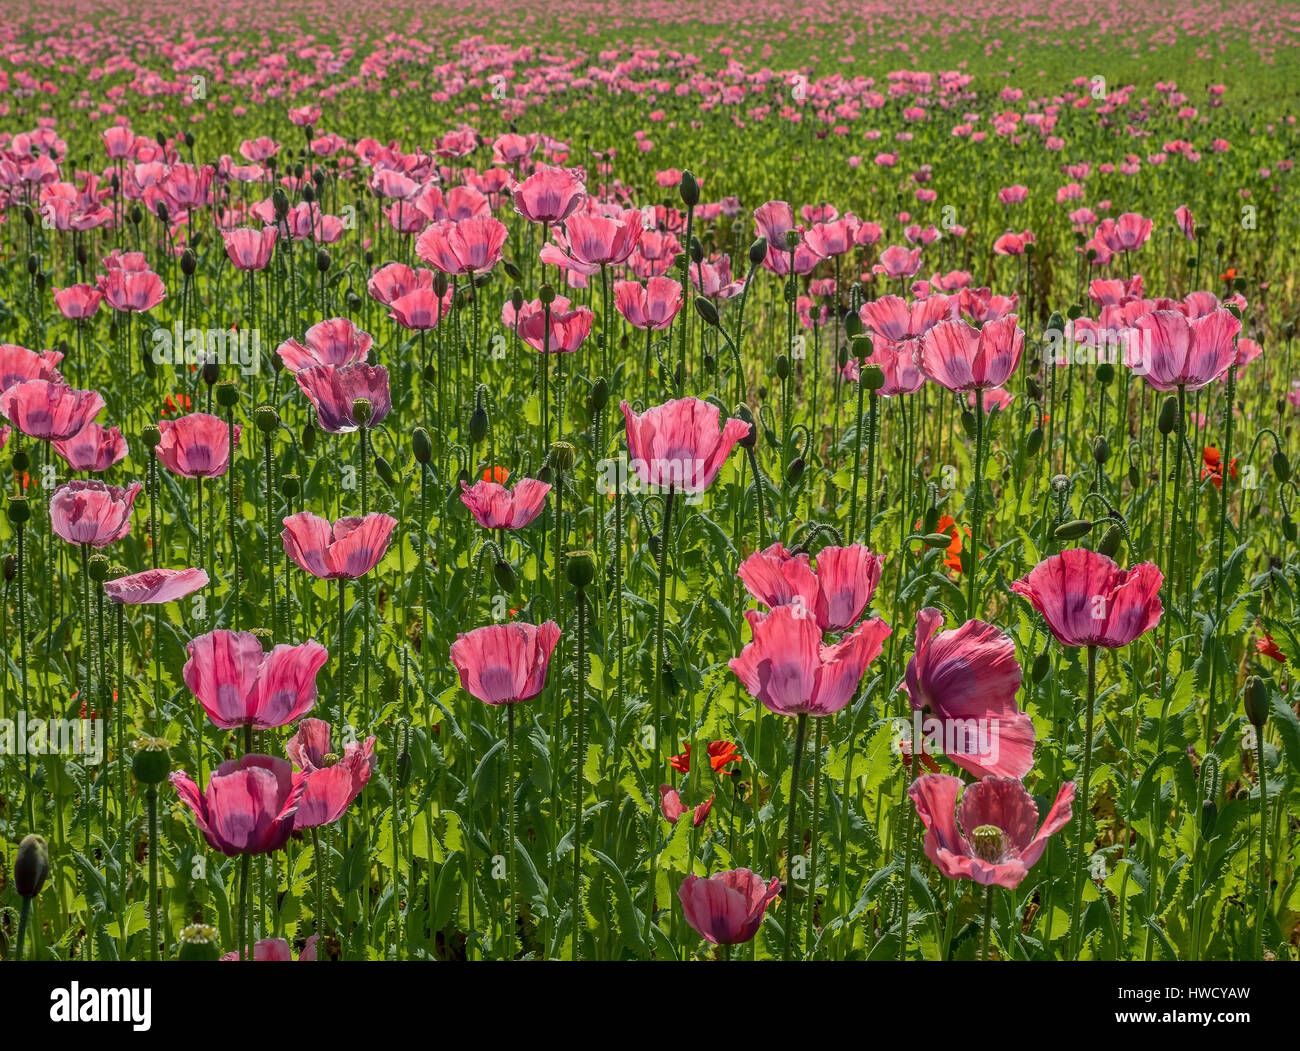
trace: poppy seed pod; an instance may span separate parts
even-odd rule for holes
[[[786,482],[790,485],[796,485],[801,478],[804,472],[806,464],[803,456],[797,456],[791,461],[786,470],[785,474]]]
[[[30,518],[30,508],[26,497],[18,496],[10,496],[7,506],[7,513],[9,521],[16,526],[26,523]]]
[[[169,743],[166,739],[157,737],[141,737],[133,743],[132,772],[136,780],[143,784],[153,785],[163,782],[170,772],[171,765],[169,751]]]
[[[28,834],[20,843],[16,854],[14,866],[14,887],[20,896],[27,899],[35,898],[41,891],[49,872],[49,860],[48,847],[44,838],[36,834]]]
[[[1161,434],[1166,436],[1173,432],[1176,425],[1177,407],[1177,401],[1173,396],[1169,396],[1162,403],[1158,419],[1158,429]]]
[[[110,565],[107,556],[99,553],[90,557],[87,563],[87,568],[90,579],[97,583],[101,583],[108,578]]]
[[[424,427],[420,426],[415,428],[412,433],[412,450],[417,463],[426,464],[432,460],[432,445],[430,435]]]
[[[231,381],[220,381],[215,388],[215,395],[217,403],[223,407],[229,408],[237,404],[239,396],[237,386]]]
[[[367,427],[373,410],[373,402],[368,398],[357,398],[352,401],[351,410],[352,419],[360,427]]]
[[[177,959],[183,961],[211,962],[219,960],[220,954],[217,931],[214,927],[204,924],[193,924],[185,927],[179,932]]]
[[[1062,523],[1053,530],[1053,539],[1060,541],[1066,541],[1080,538],[1090,532],[1093,526],[1093,521],[1084,519],[1077,519]]]
[[[679,187],[679,192],[682,202],[689,208],[693,208],[699,203],[700,195],[698,180],[690,171],[683,171]]]
[[[567,553],[565,564],[566,577],[569,583],[578,590],[582,590],[591,584],[595,576],[595,564],[594,557],[589,550],[581,550]]]
[[[575,461],[576,451],[571,443],[563,441],[557,441],[551,445],[551,459],[556,469],[562,472],[567,472],[572,469]]]
[[[28,470],[30,466],[30,458],[26,450],[20,449],[14,453],[12,464],[15,472],[23,472]]]
[[[274,432],[280,426],[280,416],[274,407],[269,405],[260,405],[253,412],[254,421],[259,430],[266,434]]]
[[[880,390],[885,384],[885,375],[879,365],[869,365],[862,366],[860,373],[860,380],[867,390],[874,392]]]
[[[1101,362],[1096,369],[1096,375],[1097,381],[1103,385],[1108,385],[1115,379],[1115,370],[1113,364],[1106,362]]]
[[[1243,702],[1246,716],[1251,725],[1255,727],[1257,731],[1263,728],[1268,718],[1270,703],[1268,686],[1260,677],[1252,675],[1247,679],[1243,693]]]
[[[539,290],[538,297],[539,301],[544,305],[549,305],[553,303],[556,297],[555,287],[548,283],[541,286]]]
[[[301,478],[295,473],[290,472],[284,474],[281,479],[281,492],[286,498],[291,501],[297,498],[301,491]]]

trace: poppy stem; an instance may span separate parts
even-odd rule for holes
[[[584,766],[585,758],[583,744],[584,705],[586,685],[586,656],[587,602],[584,587],[577,587],[576,593],[577,632],[576,677],[574,696],[574,780],[573,793],[574,815],[574,858],[573,937],[572,958],[575,962],[581,959],[581,933],[585,923],[581,877],[582,823],[584,796]]]
[[[986,961],[990,960],[990,950],[991,934],[993,923],[993,910],[994,888],[990,883],[986,888],[983,923],[981,960]]]
[[[150,961],[157,961],[159,940],[158,925],[158,838],[157,793],[156,785],[150,784],[146,792],[148,820],[149,894],[148,911],[150,935]]]
[[[239,939],[241,960],[252,960],[251,943],[248,934],[249,914],[248,903],[250,876],[250,863],[251,855],[245,853],[241,856],[240,871],[239,928]]]
[[[664,650],[664,628],[667,574],[667,552],[670,544],[674,490],[669,487],[664,500],[664,515],[660,534],[658,558],[658,589],[653,659],[653,763],[648,784],[657,784],[661,763],[661,733]],[[658,865],[657,838],[657,826],[653,820],[653,803],[652,810],[652,840],[649,846],[649,878],[646,923],[647,942],[650,942],[650,932],[654,922],[654,907]]]
[[[1091,644],[1087,649],[1087,686],[1084,755],[1081,777],[1081,798],[1077,816],[1075,884],[1071,920],[1074,931],[1071,936],[1071,956],[1076,958],[1082,947],[1082,940],[1077,933],[1082,924],[1080,914],[1086,862],[1084,851],[1084,840],[1090,803],[1089,785],[1091,770],[1096,682],[1097,647]]]
[[[807,727],[807,713],[800,713],[797,718],[794,755],[791,773],[787,826],[787,883],[783,890],[785,897],[785,938],[783,961],[790,962],[793,939],[794,916],[793,899],[794,881],[793,877],[796,839],[796,823],[800,768],[802,763]]]
[[[506,704],[507,724],[507,774],[508,840],[506,853],[508,866],[509,902],[507,921],[507,936],[508,958],[513,960],[517,954],[516,943],[516,887],[515,864],[515,792],[515,729],[514,704]]]
[[[977,617],[979,558],[983,510],[983,492],[984,406],[984,389],[978,386],[975,391],[975,442],[971,516],[967,605],[967,619]]]
[[[910,910],[910,895],[914,836],[915,806],[909,796],[907,780],[911,772],[919,763],[924,745],[922,741],[912,742],[913,755],[911,764],[904,767],[904,805],[906,813],[904,836],[904,868],[902,889],[899,961],[905,961],[907,957]]]
[[[324,913],[324,860],[321,853],[318,827],[312,827],[311,832],[315,873],[315,922],[317,938],[317,961],[328,960],[328,951],[325,944],[326,932]]]

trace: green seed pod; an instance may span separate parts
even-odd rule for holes
[[[554,287],[548,283],[541,286],[538,297],[540,302],[544,305],[548,305],[554,302],[556,295]]]
[[[171,766],[169,751],[169,743],[166,739],[157,737],[141,737],[133,743],[132,770],[135,779],[142,784],[155,785],[167,779]]]
[[[883,387],[885,380],[884,371],[877,365],[869,364],[861,366],[860,375],[860,381],[868,391],[878,391]]]
[[[291,501],[297,498],[300,494],[302,490],[301,479],[296,473],[288,472],[283,475],[281,479],[281,492],[286,498]]]
[[[1096,378],[1099,383],[1103,385],[1108,385],[1115,379],[1115,370],[1113,364],[1106,362],[1101,362],[1096,369]]]
[[[1248,721],[1258,730],[1262,730],[1268,718],[1270,705],[1269,691],[1267,685],[1260,677],[1252,675],[1247,679],[1243,693],[1243,704]]]
[[[21,897],[31,899],[39,895],[49,873],[49,856],[47,843],[44,838],[36,834],[29,834],[20,842],[16,855],[14,866],[14,888]]]
[[[494,578],[498,586],[507,594],[513,594],[517,585],[517,576],[511,564],[503,559],[499,559],[494,563],[493,572]]]
[[[1031,666],[1031,680],[1035,683],[1041,682],[1050,669],[1050,657],[1048,651],[1045,649],[1037,655]]]
[[[801,478],[804,472],[806,464],[803,456],[797,456],[788,464],[785,474],[786,482],[790,485],[796,485]]]
[[[567,472],[571,470],[574,464],[576,456],[576,450],[570,442],[558,441],[551,445],[551,459],[556,469],[562,472]]]
[[[274,407],[270,405],[260,405],[254,411],[254,421],[258,429],[265,434],[269,434],[275,431],[280,425],[280,416]]]
[[[432,442],[428,432],[423,426],[417,426],[412,433],[412,449],[416,461],[421,464],[428,464],[432,458]]]
[[[1098,553],[1113,559],[1119,550],[1123,536],[1122,531],[1118,525],[1112,524],[1108,528],[1095,549]]]
[[[351,406],[351,413],[353,421],[360,427],[368,427],[373,410],[373,404],[370,398],[360,397],[353,400]]]
[[[1053,532],[1053,539],[1060,541],[1066,541],[1080,538],[1092,530],[1093,524],[1090,520],[1077,519],[1059,524]]]
[[[220,406],[230,408],[237,404],[239,396],[238,389],[232,381],[222,381],[215,386],[215,399]]]
[[[219,960],[220,954],[217,929],[207,924],[193,924],[185,927],[179,932],[177,957],[178,961],[187,961],[210,962]]]
[[[700,194],[699,185],[695,176],[688,170],[683,170],[679,187],[679,194],[684,205],[690,209],[699,204]]]
[[[1279,483],[1286,483],[1289,479],[1291,475],[1289,459],[1283,451],[1279,450],[1274,453],[1272,460],[1272,469],[1275,477]]]
[[[1109,458],[1109,446],[1108,442],[1104,436],[1096,436],[1092,443],[1092,453],[1094,461],[1098,464],[1103,464],[1107,462]]]
[[[568,582],[577,590],[582,590],[591,584],[595,576],[595,560],[591,552],[587,550],[568,552],[565,561],[565,571]]]
[[[30,518],[30,509],[26,496],[10,495],[7,506],[7,513],[9,521],[16,526],[26,523]]]
[[[89,558],[87,565],[88,573],[91,580],[100,584],[108,578],[110,564],[106,555],[96,554]]]
[[[1035,426],[1027,436],[1025,448],[1026,454],[1031,457],[1037,455],[1041,448],[1044,440],[1044,432],[1040,426]]]
[[[1168,396],[1162,403],[1158,419],[1158,429],[1161,434],[1166,436],[1172,433],[1176,427],[1177,407],[1177,400],[1172,396]]]

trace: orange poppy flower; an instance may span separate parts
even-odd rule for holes
[[[510,474],[509,470],[498,465],[484,470],[482,477],[483,481],[488,482],[495,482],[496,484],[505,485],[508,479]]]
[[[949,534],[952,539],[945,551],[944,566],[950,570],[959,573],[961,569],[962,534],[969,535],[969,528],[959,527],[957,522],[951,516],[942,515],[936,525],[935,532]],[[923,527],[923,523],[918,521],[913,528],[919,529]]]
[[[742,756],[736,744],[725,740],[717,740],[709,743],[707,747],[711,767],[716,774],[731,774],[737,771],[725,769],[730,763],[742,763]],[[691,745],[683,741],[684,753],[670,757],[669,761],[671,768],[682,773],[689,773],[690,767]]]

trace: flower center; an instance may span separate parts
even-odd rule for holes
[[[1005,851],[1005,833],[999,828],[992,825],[983,825],[976,828],[970,835],[969,840],[974,854],[982,860],[992,863],[1001,860]]]

